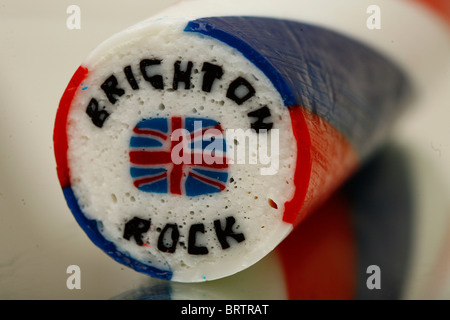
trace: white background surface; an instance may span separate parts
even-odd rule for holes
[[[140,286],[158,282],[116,263],[93,245],[76,223],[67,207],[56,175],[52,136],[55,116],[59,100],[73,73],[93,48],[113,34],[150,16],[177,1],[139,1],[135,0],[98,2],[88,1],[26,1],[0,0],[0,299],[109,299]],[[444,236],[450,232],[450,191],[450,59],[444,60],[432,77],[422,80],[422,91],[409,112],[399,124],[394,138],[409,149],[414,162],[418,179],[423,182],[418,186],[421,208],[416,235],[415,258],[406,298],[450,298],[450,282],[448,276],[450,265],[450,240]],[[66,268],[73,264],[80,266],[82,273],[82,290],[68,290],[66,286]],[[66,26],[66,9],[72,3],[81,7],[81,30],[69,30]],[[232,295],[236,298],[258,298],[247,290],[247,295]],[[368,16],[365,12],[361,12],[362,29]],[[282,293],[274,290],[271,297],[283,297]],[[442,53],[429,52],[431,60],[435,55],[442,58]],[[236,277],[249,277],[250,271]],[[448,50],[448,43],[442,45],[442,50]],[[220,284],[227,287],[227,282],[221,280]],[[441,260],[437,270],[435,260]],[[344,22],[346,17],[339,16]]]

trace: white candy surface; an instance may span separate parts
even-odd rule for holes
[[[148,265],[173,272],[172,280],[189,281],[208,280],[235,273],[253,264],[264,256],[290,232],[292,225],[282,221],[284,203],[292,198],[294,190],[293,179],[296,157],[296,145],[288,109],[284,106],[280,96],[263,73],[237,51],[219,41],[183,31],[187,21],[163,19],[118,35],[101,45],[83,64],[90,72],[82,84],[84,90],[77,94],[70,110],[68,121],[68,161],[71,174],[71,185],[83,213],[89,218],[101,222],[100,232],[108,240],[114,243],[120,251]],[[232,152],[240,148],[227,134],[228,130],[250,129],[248,113],[263,106],[270,108],[273,127],[268,136],[277,131],[275,146],[279,154],[270,155],[271,163],[262,164],[259,157],[254,165],[247,159],[244,164],[229,164],[226,188],[223,192],[193,197],[179,195],[143,192],[134,186],[130,172],[129,146],[133,128],[141,119],[168,118],[175,116],[209,118],[221,123],[227,142],[227,156],[232,157]],[[252,84],[257,94],[240,105],[225,96],[231,81],[242,76]],[[135,217],[151,221],[151,229],[142,236],[146,245],[138,246],[134,239],[124,239],[124,224]],[[233,232],[245,235],[245,240],[239,243],[228,236],[229,248],[223,250],[215,233],[214,220],[220,220],[224,229],[227,216],[234,218]],[[162,76],[165,88],[159,91],[143,78],[138,63],[144,59],[161,59],[161,64],[151,70]],[[166,224],[176,224],[179,231],[179,240],[174,253],[161,252],[156,245]],[[182,61],[182,69],[189,60],[193,63],[190,89],[186,91],[182,84],[174,91],[172,87],[175,61]],[[201,69],[204,62],[220,65],[223,70],[223,78],[215,80],[210,93],[201,90],[203,75]],[[110,114],[101,128],[95,126],[85,110],[93,96]],[[100,86],[112,74],[117,78],[118,85],[126,92],[112,105]],[[189,229],[194,224],[204,224],[205,233],[196,232],[196,245],[208,248],[208,254],[194,255],[187,252]],[[132,90],[122,70],[130,65],[140,89]],[[261,169],[272,167],[272,174],[261,174]],[[246,144],[245,157],[258,150],[251,150]],[[165,241],[171,246],[170,232],[166,232]],[[251,137],[257,139],[258,134],[252,132]]]

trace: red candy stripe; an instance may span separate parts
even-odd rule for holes
[[[67,128],[68,114],[75,95],[80,85],[88,75],[88,69],[82,66],[80,66],[71,79],[60,101],[59,107],[56,116],[53,139],[54,141],[54,150],[57,166],[57,174],[62,188],[70,186],[70,171],[68,167],[67,158],[68,143],[67,134]]]

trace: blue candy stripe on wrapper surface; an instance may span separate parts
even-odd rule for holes
[[[197,32],[217,39],[237,49],[247,58],[263,71],[280,93],[287,107],[297,105],[304,107],[321,117],[342,133],[351,143],[362,158],[368,155],[373,149],[379,137],[378,132],[383,132],[400,112],[403,107],[398,104],[409,89],[409,84],[402,72],[392,63],[371,49],[360,43],[332,31],[319,27],[293,21],[269,18],[228,16],[204,18],[190,22],[184,30],[188,32]]]

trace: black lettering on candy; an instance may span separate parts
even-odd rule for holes
[[[225,219],[225,228],[222,229],[221,221],[219,220],[215,220],[214,223],[215,231],[219,242],[220,242],[222,249],[226,249],[230,247],[230,245],[227,240],[228,237],[230,237],[237,241],[239,243],[245,240],[244,234],[240,233],[234,233],[232,229],[233,226],[236,221],[234,217],[230,216]]]
[[[164,86],[163,79],[162,75],[154,75],[150,76],[149,73],[148,69],[152,69],[150,67],[161,64],[161,60],[151,59],[145,59],[140,62],[140,68],[143,78],[147,81],[156,89],[164,89]]]
[[[132,71],[132,70],[131,66],[126,66],[124,69],[124,73],[126,77],[128,82],[133,90],[138,90],[139,88],[139,87]]]
[[[256,121],[252,122],[251,124],[251,128],[255,130],[259,133],[260,130],[264,129],[268,131],[272,129],[273,125],[273,123],[269,122],[267,123],[263,120],[271,116],[270,109],[266,106],[263,107],[258,109],[247,114],[249,118],[257,118]]]
[[[105,107],[101,108],[100,108],[97,100],[93,98],[92,98],[89,103],[86,109],[86,113],[91,119],[94,125],[100,128],[102,128],[105,121],[108,118],[109,114],[105,109]]]
[[[206,62],[205,61],[202,68],[202,72],[204,72],[202,86],[202,91],[207,92],[211,92],[212,86],[216,78],[217,79],[221,79],[222,75],[223,75],[223,71],[222,67]]]
[[[241,77],[239,77],[233,81],[230,85],[227,91],[226,97],[232,100],[238,104],[238,105],[242,105],[242,104],[253,96],[256,92],[252,85],[245,79]],[[243,95],[243,97],[241,93],[237,93],[237,89],[243,87],[245,87],[243,89],[248,91]]]
[[[239,76],[230,83],[226,91],[226,97],[234,101],[236,104],[241,105],[255,95],[256,91],[249,81],[244,78]],[[160,90],[164,90],[164,79],[162,75],[158,74],[157,67],[161,65],[163,59],[142,59],[139,64],[139,68],[143,79],[151,85],[155,89]],[[172,87],[173,90],[178,90],[180,83],[184,84],[184,89],[189,89],[192,87],[191,78],[192,70],[194,66],[194,62],[188,61],[182,66],[182,60],[177,60],[174,64]],[[213,86],[216,81],[222,79],[224,72],[223,67],[207,62],[203,62],[201,71],[203,72],[201,87],[203,92],[211,92]],[[119,85],[118,80],[115,75],[110,75],[100,86],[111,104],[115,104],[119,98],[125,94],[125,89]],[[86,112],[95,126],[102,128],[105,121],[110,114],[104,107],[100,108],[97,100],[93,97],[86,108]],[[263,129],[269,130],[273,128],[273,123],[264,120],[270,116],[270,112],[269,107],[265,106],[247,114],[250,118],[255,117],[257,119],[251,123],[251,128],[256,130],[258,133]],[[130,64],[123,68],[123,73],[128,83],[132,90],[139,90],[140,86],[136,77]]]
[[[124,239],[129,240],[133,237],[138,245],[141,246],[143,245],[142,236],[142,234],[146,233],[150,228],[151,224],[151,220],[146,220],[139,218],[135,217],[129,221],[125,224],[125,227],[123,237]]]
[[[106,95],[109,101],[113,104],[115,104],[117,100],[116,96],[120,97],[121,96],[125,93],[125,89],[124,91],[123,89],[118,87],[118,83],[117,78],[113,75],[110,76],[110,77],[106,79],[104,83],[100,86]]]
[[[181,64],[181,61],[177,61],[174,65],[173,90],[177,90],[178,88],[178,83],[182,82],[183,83],[184,83],[185,90],[190,89],[191,83],[191,73],[193,65],[194,64],[190,61],[188,62],[185,70],[183,72],[180,68]]]
[[[188,245],[188,253],[190,254],[197,255],[201,255],[208,254],[208,250],[206,247],[202,246],[197,246],[197,233],[203,233],[205,232],[205,228],[203,224],[201,223],[199,224],[195,224],[191,225],[189,232]]]
[[[221,221],[218,219],[213,222],[216,235],[222,249],[227,249],[231,246],[227,238],[233,238],[238,244],[246,239],[243,233],[237,233],[232,230],[236,221],[234,217],[230,216],[225,219],[225,225],[223,228]],[[161,231],[158,237],[157,244],[158,250],[164,253],[175,253],[180,237],[180,232],[177,223],[167,223]],[[146,220],[136,217],[125,223],[123,238],[129,241],[133,238],[138,246],[144,246],[143,235],[149,231],[151,226],[151,220]],[[198,244],[198,235],[206,233],[204,223],[197,223],[190,226],[188,234],[188,242],[187,253],[193,255],[205,255],[209,253],[208,247]]]
[[[162,230],[158,239],[158,249],[163,252],[170,253],[174,253],[176,249],[176,246],[178,242],[180,235],[177,225],[178,224],[166,224],[166,225],[163,230]],[[166,233],[170,230],[171,230],[170,239],[170,245],[168,245],[169,243],[165,243],[166,237]]]

